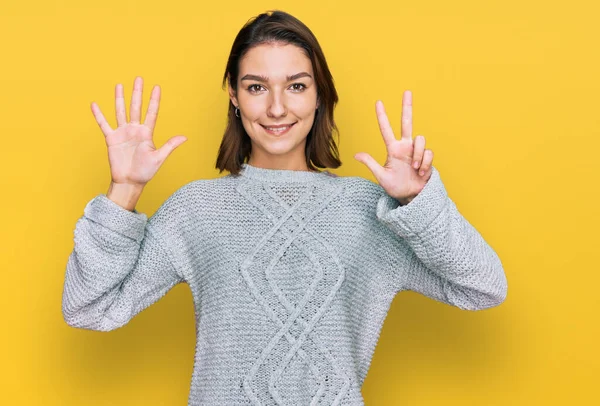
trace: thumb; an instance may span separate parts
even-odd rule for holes
[[[360,152],[354,155],[355,159],[364,164],[369,168],[376,178],[378,180],[382,178],[384,174],[384,168],[380,166],[378,162],[367,153],[363,152]]]
[[[182,135],[178,135],[169,139],[161,148],[157,150],[158,158],[161,165],[171,153],[174,150],[180,145],[187,141],[186,137]]]

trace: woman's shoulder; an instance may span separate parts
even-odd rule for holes
[[[213,178],[207,178],[195,179],[185,184],[175,191],[173,194],[177,199],[191,194],[210,194],[223,188],[226,188],[233,183],[233,179],[231,175],[225,175],[225,176]]]
[[[360,198],[367,198],[370,200],[373,198],[378,198],[385,192],[383,188],[377,183],[369,179],[358,176],[346,176],[342,177],[342,181],[348,194]]]
[[[217,178],[195,179],[179,187],[170,195],[166,199],[158,209],[157,212],[164,212],[172,215],[179,214],[189,214],[193,211],[203,210],[221,196],[226,195],[231,188],[232,182],[228,176]]]

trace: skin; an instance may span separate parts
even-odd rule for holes
[[[406,90],[403,94],[401,140],[396,139],[384,108],[383,102],[376,101],[376,113],[381,133],[387,150],[386,163],[382,166],[366,152],[358,152],[354,157],[360,162],[364,163],[371,171],[379,183],[390,196],[395,198],[403,205],[410,203],[424,187],[432,174],[433,151],[425,148],[425,139],[421,134],[413,139],[412,134],[412,91]]]
[[[151,180],[167,158],[176,148],[187,140],[186,136],[180,135],[170,138],[162,147],[157,149],[153,141],[153,134],[159,109],[161,90],[157,84],[153,87],[147,111],[143,123],[141,118],[143,83],[143,79],[139,76],[135,78],[130,106],[130,116],[128,122],[126,111],[123,85],[119,83],[115,88],[115,110],[117,126],[113,128],[107,121],[99,106],[95,102],[91,102],[91,110],[103,134],[107,147],[111,176],[111,180],[107,197],[126,209],[132,211],[137,203],[146,184]]]
[[[240,109],[240,118],[246,131],[251,139],[252,151],[248,163],[258,167],[274,169],[308,170],[304,156],[306,138],[314,121],[315,111],[318,107],[317,92],[310,60],[298,46],[287,44],[264,44],[252,48],[240,62],[240,73],[237,84],[237,94],[230,88],[229,92],[232,103]],[[433,150],[425,148],[425,139],[422,135],[412,138],[412,93],[408,90],[403,93],[401,140],[396,139],[381,101],[376,101],[376,113],[381,133],[387,149],[387,158],[383,167],[366,152],[355,153],[355,159],[365,164],[388,194],[396,199],[403,205],[409,204],[424,187],[432,173]],[[286,135],[278,137],[266,133],[262,126],[296,122]],[[310,76],[290,81],[285,77],[306,71]],[[264,80],[244,80],[245,75],[263,76]]]
[[[306,138],[313,124],[318,106],[317,88],[311,62],[301,49],[295,45],[275,43],[258,45],[249,50],[240,62],[239,76],[237,80],[237,93],[229,86],[230,101],[240,109],[240,118],[245,129],[251,140],[252,148],[248,163],[253,166],[270,169],[309,170],[306,164],[305,153]],[[273,135],[266,132],[263,126],[286,124],[295,123],[285,135]],[[299,74],[304,76],[291,79],[288,78]]]
[[[232,103],[240,108],[241,121],[252,142],[252,152],[248,163],[258,167],[275,169],[308,170],[304,156],[306,138],[312,126],[319,103],[310,59],[297,46],[286,44],[266,44],[255,47],[248,52],[241,62],[237,94],[229,90]],[[181,136],[172,137],[158,150],[153,143],[153,134],[160,102],[160,86],[154,86],[144,123],[141,119],[143,79],[136,77],[130,107],[130,118],[127,122],[123,86],[118,83],[115,89],[115,110],[117,122],[116,129],[110,126],[96,103],[91,104],[92,112],[105,137],[111,173],[111,182],[107,196],[130,211],[134,208],[144,187],[172,152],[188,138]],[[420,135],[412,139],[412,93],[408,90],[403,93],[401,140],[396,139],[381,101],[376,101],[376,112],[380,130],[387,150],[387,158],[383,167],[366,152],[358,152],[354,157],[368,167],[385,191],[404,205],[409,204],[425,186],[432,173],[433,150],[425,148],[425,138]],[[294,123],[293,127],[285,134],[278,136],[267,133],[262,126],[285,124]],[[249,80],[247,75],[254,75]]]

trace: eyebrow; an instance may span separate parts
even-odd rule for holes
[[[248,74],[239,79],[242,81],[245,80],[255,80],[261,82],[268,82],[268,77],[260,75]],[[292,81],[298,79],[302,77],[307,77],[312,78],[312,77],[309,73],[305,72],[302,72],[289,76],[286,77],[287,81]]]

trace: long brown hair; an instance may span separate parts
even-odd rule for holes
[[[299,20],[291,15],[282,11],[276,10],[263,13],[249,20],[238,33],[233,43],[227,63],[222,84],[224,90],[228,84],[236,94],[240,61],[251,48],[266,43],[277,43],[292,44],[300,47],[311,61],[317,87],[318,107],[313,125],[307,136],[305,152],[306,162],[309,169],[326,168],[336,168],[341,166],[338,149],[333,137],[333,132],[337,134],[339,142],[339,133],[333,117],[334,108],[338,101],[337,92],[323,52],[316,38],[310,29]],[[242,164],[250,157],[251,141],[241,122],[235,115],[235,107],[230,100],[228,108],[228,119],[216,162],[216,168],[221,171],[226,170],[235,175],[239,173]]]

